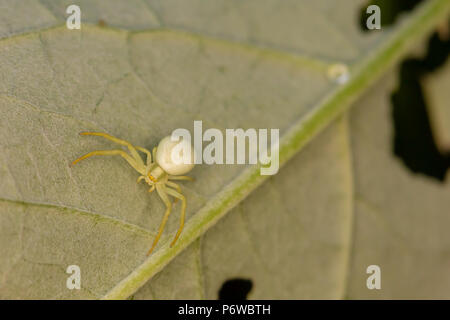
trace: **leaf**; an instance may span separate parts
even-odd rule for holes
[[[8,258],[0,261],[0,296],[4,298],[127,298],[180,253],[177,259],[186,259],[186,274],[196,272],[215,282],[199,285],[202,280],[189,276],[178,281],[173,273],[182,274],[183,267],[175,264],[168,265],[169,276],[160,275],[154,296],[213,297],[221,278],[207,270],[220,258],[239,275],[246,268],[244,259],[231,251],[224,243],[243,246],[256,257],[272,250],[280,256],[253,270],[259,277],[279,268],[292,251],[310,263],[303,270],[309,277],[309,290],[297,287],[288,272],[281,275],[284,288],[267,278],[255,292],[255,297],[274,293],[272,297],[293,295],[324,296],[324,288],[328,286],[327,297],[342,296],[345,291],[346,258],[349,253],[350,202],[348,149],[345,119],[328,129],[303,152],[260,187],[274,198],[273,211],[285,202],[285,211],[305,210],[309,199],[312,216],[300,216],[301,235],[296,228],[280,235],[280,231],[293,223],[288,216],[281,221],[269,212],[265,194],[260,192],[250,195],[250,204],[237,207],[241,214],[229,214],[215,228],[223,226],[225,231],[207,231],[205,238],[197,239],[268,177],[259,176],[259,166],[199,166],[192,172],[197,182],[185,184],[183,190],[188,200],[187,224],[180,240],[169,250],[168,243],[178,225],[177,214],[172,214],[156,252],[146,260],[145,255],[161,219],[163,206],[156,195],[149,196],[145,187],[136,184],[136,174],[122,159],[108,158],[91,159],[69,170],[67,163],[90,150],[113,148],[110,143],[94,138],[78,137],[77,132],[89,130],[104,131],[149,148],[177,127],[191,128],[194,119],[202,119],[204,128],[281,128],[280,160],[284,164],[342,112],[371,84],[406,52],[412,42],[423,37],[449,11],[447,1],[431,0],[395,27],[369,36],[362,33],[349,17],[357,15],[360,6],[349,0],[330,7],[324,2],[232,1],[208,3],[193,1],[126,1],[80,1],[83,22],[81,31],[65,29],[64,22],[67,1],[30,2],[32,7],[48,13],[34,23],[20,7],[10,10],[23,19],[23,25],[1,25],[0,58],[0,109],[0,141],[1,255]],[[344,86],[328,78],[327,71],[337,61],[349,65],[351,78]],[[72,291],[66,288],[66,267],[75,264],[82,269],[82,290]],[[256,209],[268,222],[279,223],[271,238],[289,243],[284,250],[274,241],[264,241],[269,235],[260,219],[246,213]],[[288,197],[300,178],[310,181],[317,176],[317,185],[304,186],[303,202]],[[333,219],[337,223],[329,225],[328,233],[314,232]],[[337,264],[325,265],[312,261],[317,256]],[[296,234],[304,241],[300,247],[291,241]],[[318,265],[326,277],[316,274]],[[333,200],[325,204],[320,195]],[[177,288],[168,293],[166,287]],[[323,181],[331,183],[324,189]]]
[[[318,137],[275,175],[263,184],[185,251],[134,295],[134,299],[148,298],[165,299],[205,298],[217,299],[220,288],[225,281],[235,278],[251,279],[254,285],[249,298],[255,299],[334,298],[343,296],[345,288],[345,278],[351,245],[350,241],[352,212],[352,177],[347,125],[346,120],[339,120]]]
[[[430,177],[407,170],[402,161],[392,155],[392,145],[393,127],[391,123],[391,113],[390,96],[394,81],[392,76],[387,76],[372,91],[368,91],[351,112],[351,139],[354,169],[354,221],[353,246],[347,297],[367,299],[377,298],[390,299],[447,299],[450,295],[450,283],[446,275],[449,265],[448,249],[450,244],[450,237],[448,232],[450,197],[450,184],[447,171],[446,183],[440,183]],[[372,264],[379,265],[382,271],[382,290],[366,290],[366,267]]]
[[[442,184],[427,176],[412,173],[392,152],[392,138],[393,134],[391,97],[396,81],[397,71],[388,73],[359,99],[345,117],[333,123],[276,175],[268,180],[151,280],[134,295],[133,299],[177,299],[200,298],[217,299],[220,288],[227,280],[237,278],[251,279],[254,286],[248,298],[255,299],[444,299],[450,296],[450,283],[448,277],[450,237],[448,232],[450,199],[450,181]],[[367,267],[374,264],[381,267],[382,290],[367,290]]]
[[[432,74],[427,76],[422,82],[425,90],[426,97],[429,102],[429,111],[434,130],[433,133],[439,147],[443,153],[450,152],[450,111],[448,107],[448,102],[450,99],[450,94],[447,89],[450,83],[450,62],[447,62],[444,66]]]

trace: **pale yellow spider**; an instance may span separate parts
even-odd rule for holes
[[[148,255],[152,252],[159,240],[172,209],[172,203],[169,198],[169,195],[175,198],[175,202],[179,199],[182,203],[181,209],[180,226],[173,240],[170,245],[171,248],[179,237],[183,229],[184,225],[186,205],[186,200],[178,184],[168,180],[189,180],[193,181],[193,178],[181,175],[191,171],[195,162],[185,163],[173,163],[171,156],[172,149],[179,143],[186,143],[191,147],[189,142],[182,140],[179,142],[172,141],[170,136],[163,138],[157,146],[152,149],[154,161],[152,163],[152,155],[149,150],[138,146],[134,146],[130,143],[124,140],[119,139],[105,133],[95,132],[81,132],[80,135],[87,135],[100,136],[119,144],[127,147],[132,156],[121,150],[107,150],[93,151],[77,159],[70,164],[71,167],[82,160],[95,155],[118,155],[122,157],[137,171],[141,174],[137,180],[138,184],[142,179],[151,186],[149,192],[156,190],[158,194],[166,206],[166,210],[157,234],[150,249],[147,254]],[[146,165],[137,151],[137,150],[146,154]]]

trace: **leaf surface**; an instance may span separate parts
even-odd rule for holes
[[[436,140],[438,146],[443,153],[447,153],[450,152],[450,110],[448,107],[448,102],[450,99],[450,93],[447,89],[450,85],[450,62],[447,62],[446,64],[435,72],[426,76],[424,80],[422,80],[426,98],[427,98],[430,117],[433,129],[433,134]]]
[[[136,182],[137,174],[120,158],[91,158],[70,169],[67,165],[70,161],[89,151],[116,147],[98,138],[77,136],[79,131],[104,131],[150,149],[175,128],[192,128],[193,120],[203,120],[203,128],[280,128],[280,160],[283,165],[349,106],[351,102],[406,52],[412,42],[423,37],[448,11],[448,2],[439,0],[430,1],[394,27],[378,33],[363,34],[355,22],[362,3],[348,0],[331,7],[324,1],[264,1],[217,1],[206,4],[196,1],[80,1],[83,22],[81,31],[66,29],[64,21],[68,1],[28,1],[28,6],[3,4],[21,25],[0,19],[0,109],[0,199],[1,256],[8,258],[0,260],[0,296],[6,298],[127,298],[179,254],[168,268],[169,276],[161,275],[152,295],[156,297],[214,297],[221,279],[250,272],[260,279],[274,270],[281,274],[284,288],[273,279],[267,279],[255,292],[255,297],[302,297],[338,297],[344,295],[351,220],[351,167],[346,119],[339,120],[273,177],[230,214],[225,215],[267,178],[259,175],[259,166],[227,165],[199,166],[191,173],[197,180],[182,187],[188,201],[187,224],[176,246],[170,250],[167,245],[179,225],[176,205],[156,252],[148,259],[145,254],[158,227],[164,207],[158,197]],[[298,288],[292,280],[298,271],[295,264],[289,263],[290,272],[280,272],[281,265],[292,261],[292,254],[309,263],[301,268],[310,289]],[[82,269],[82,290],[72,291],[66,288],[66,267],[75,264]],[[348,64],[351,78],[342,86],[329,78],[328,69],[336,62]],[[262,263],[256,266],[232,250],[241,245]],[[37,20],[25,18],[30,8],[42,13]],[[197,239],[223,217],[215,228],[223,228]],[[175,261],[187,267],[185,279],[177,280],[183,269]],[[283,230],[295,223],[290,219],[298,219],[297,229]],[[336,221],[327,226],[324,233],[318,230],[328,221]],[[234,269],[217,271],[225,263]],[[291,240],[300,235],[299,247]],[[299,181],[309,181],[309,185],[298,185]],[[320,267],[324,277],[314,273]],[[293,213],[308,211],[297,218]],[[281,207],[284,215],[274,215]]]
[[[351,142],[353,153],[354,191],[354,228],[352,256],[347,297],[367,299],[379,298],[388,299],[447,299],[450,295],[450,282],[446,275],[450,264],[448,253],[450,242],[448,227],[450,220],[449,212],[450,200],[450,185],[447,172],[447,179],[443,183],[422,174],[414,173],[407,169],[401,159],[392,155],[393,128],[391,118],[391,94],[396,80],[393,75],[387,75],[377,86],[362,97],[350,114]],[[366,268],[370,265],[379,265],[382,273],[382,290],[368,290],[366,286],[367,273]]]

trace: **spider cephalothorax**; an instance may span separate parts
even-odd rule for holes
[[[122,157],[137,171],[142,175],[137,180],[137,182],[143,180],[150,185],[149,193],[156,190],[166,207],[165,213],[157,234],[150,249],[147,254],[148,255],[153,251],[163,231],[172,208],[172,203],[169,196],[175,198],[175,201],[180,200],[182,204],[179,229],[170,245],[172,247],[179,237],[183,229],[185,216],[186,204],[186,200],[178,184],[169,180],[193,180],[192,178],[182,175],[188,172],[194,167],[193,156],[193,151],[191,154],[191,162],[175,163],[172,158],[172,149],[180,143],[188,146],[187,150],[192,150],[190,142],[182,140],[180,142],[172,141],[170,136],[163,138],[158,145],[158,147],[153,148],[152,152],[139,146],[135,146],[128,142],[114,137],[105,133],[95,132],[83,132],[79,135],[89,135],[100,136],[119,144],[127,147],[131,155],[122,150],[107,150],[93,151],[77,159],[70,164],[73,165],[82,160],[95,155],[118,155]],[[140,151],[146,154],[146,161],[145,163],[137,151]],[[154,161],[152,163],[152,153]]]

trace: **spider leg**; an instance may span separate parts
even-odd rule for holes
[[[135,148],[132,144],[127,141],[117,138],[105,133],[97,132],[80,132],[80,135],[88,135],[99,136],[114,142],[121,145],[128,147],[129,150],[134,159],[135,159],[136,163],[140,165],[140,166],[144,166],[144,163],[142,159],[139,155]],[[145,148],[137,147],[140,149],[144,149]]]
[[[154,240],[152,246],[148,252],[147,253],[149,256],[158,242],[166,223],[169,216],[171,212],[172,206],[172,204],[166,192],[166,188],[162,185],[161,184],[157,184],[156,186],[156,190],[158,194],[159,195],[166,206],[166,210],[163,218],[158,231],[157,235]]]
[[[151,193],[152,192],[155,190],[155,185],[152,185],[150,189],[147,191]]]
[[[99,156],[104,155],[119,155],[125,159],[134,169],[142,174],[145,173],[145,168],[136,162],[132,157],[122,150],[96,150],[98,151],[93,151],[87,154],[86,154],[75,160],[69,165],[72,166],[80,161],[92,156],[99,155]]]
[[[169,181],[167,181],[166,184],[168,186],[175,189],[180,193],[182,192],[180,186],[177,184],[173,182]],[[179,198],[175,198],[174,204],[175,203],[179,200]]]
[[[168,178],[170,180],[182,180],[195,181],[195,179],[191,177],[187,176],[177,176],[169,175]]]
[[[138,146],[134,146],[136,149],[146,154],[147,158],[146,156],[146,162],[148,168],[152,163],[152,157],[151,153],[148,149],[141,147]]]
[[[170,245],[171,248],[175,243],[179,237],[183,229],[184,225],[185,216],[186,204],[186,200],[184,196],[173,189],[167,188],[166,190],[168,194],[182,201],[182,205],[180,219],[180,225],[178,230],[173,240]]]

